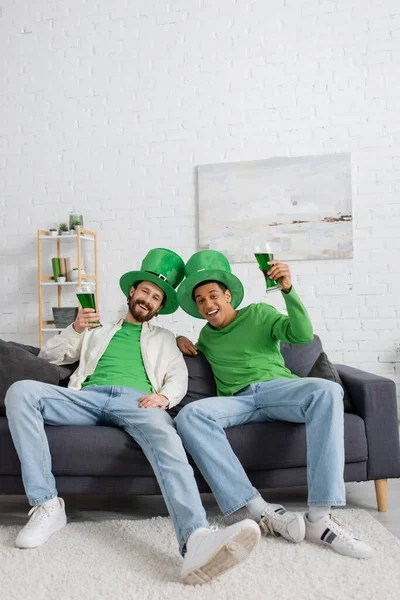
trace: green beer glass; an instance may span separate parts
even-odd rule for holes
[[[267,243],[263,243],[255,246],[254,249],[254,254],[258,264],[264,276],[266,285],[266,293],[270,293],[275,291],[279,291],[281,288],[278,282],[272,279],[268,276],[268,272],[272,267],[274,265],[269,265],[268,262],[274,259],[274,255],[272,251],[271,246]]]
[[[93,308],[96,312],[96,303],[95,290],[94,285],[88,284],[84,284],[77,287],[76,290],[76,294],[79,302],[82,308]],[[88,329],[92,329],[103,326],[99,321],[94,321],[92,326]]]

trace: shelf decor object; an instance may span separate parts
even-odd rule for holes
[[[80,214],[78,214],[74,212],[74,211],[69,214],[69,229],[71,230],[75,230],[78,228],[83,228],[83,216]]]
[[[58,329],[63,329],[67,327],[75,321],[78,311],[78,307],[52,307],[53,316],[55,327]]]

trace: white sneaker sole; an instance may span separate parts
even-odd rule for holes
[[[63,520],[62,518],[59,522],[55,523],[53,527],[47,533],[47,535],[39,539],[33,539],[30,541],[18,541],[19,535],[17,537],[15,541],[15,546],[21,549],[30,549],[35,548],[41,545],[47,541],[51,536],[61,529],[67,525],[67,519],[65,514]]]
[[[261,536],[259,530],[255,529],[246,529],[240,530],[230,538],[228,538],[212,557],[203,565],[194,568],[184,575],[182,575],[182,583],[189,585],[202,585],[208,583],[219,576],[225,573],[248,558],[251,553],[258,544]]]

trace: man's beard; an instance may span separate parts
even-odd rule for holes
[[[128,305],[129,311],[133,318],[137,321],[142,323],[148,321],[156,315],[157,311],[156,310],[150,311],[152,310],[145,311],[137,305],[141,305],[147,308],[150,308],[146,302],[139,299],[135,300],[132,296]]]

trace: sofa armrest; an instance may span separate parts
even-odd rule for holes
[[[400,458],[399,427],[397,410],[396,387],[393,380],[344,365],[335,365],[350,396],[352,404],[357,414],[364,420],[365,424],[368,452],[367,477],[371,480],[400,477]]]

